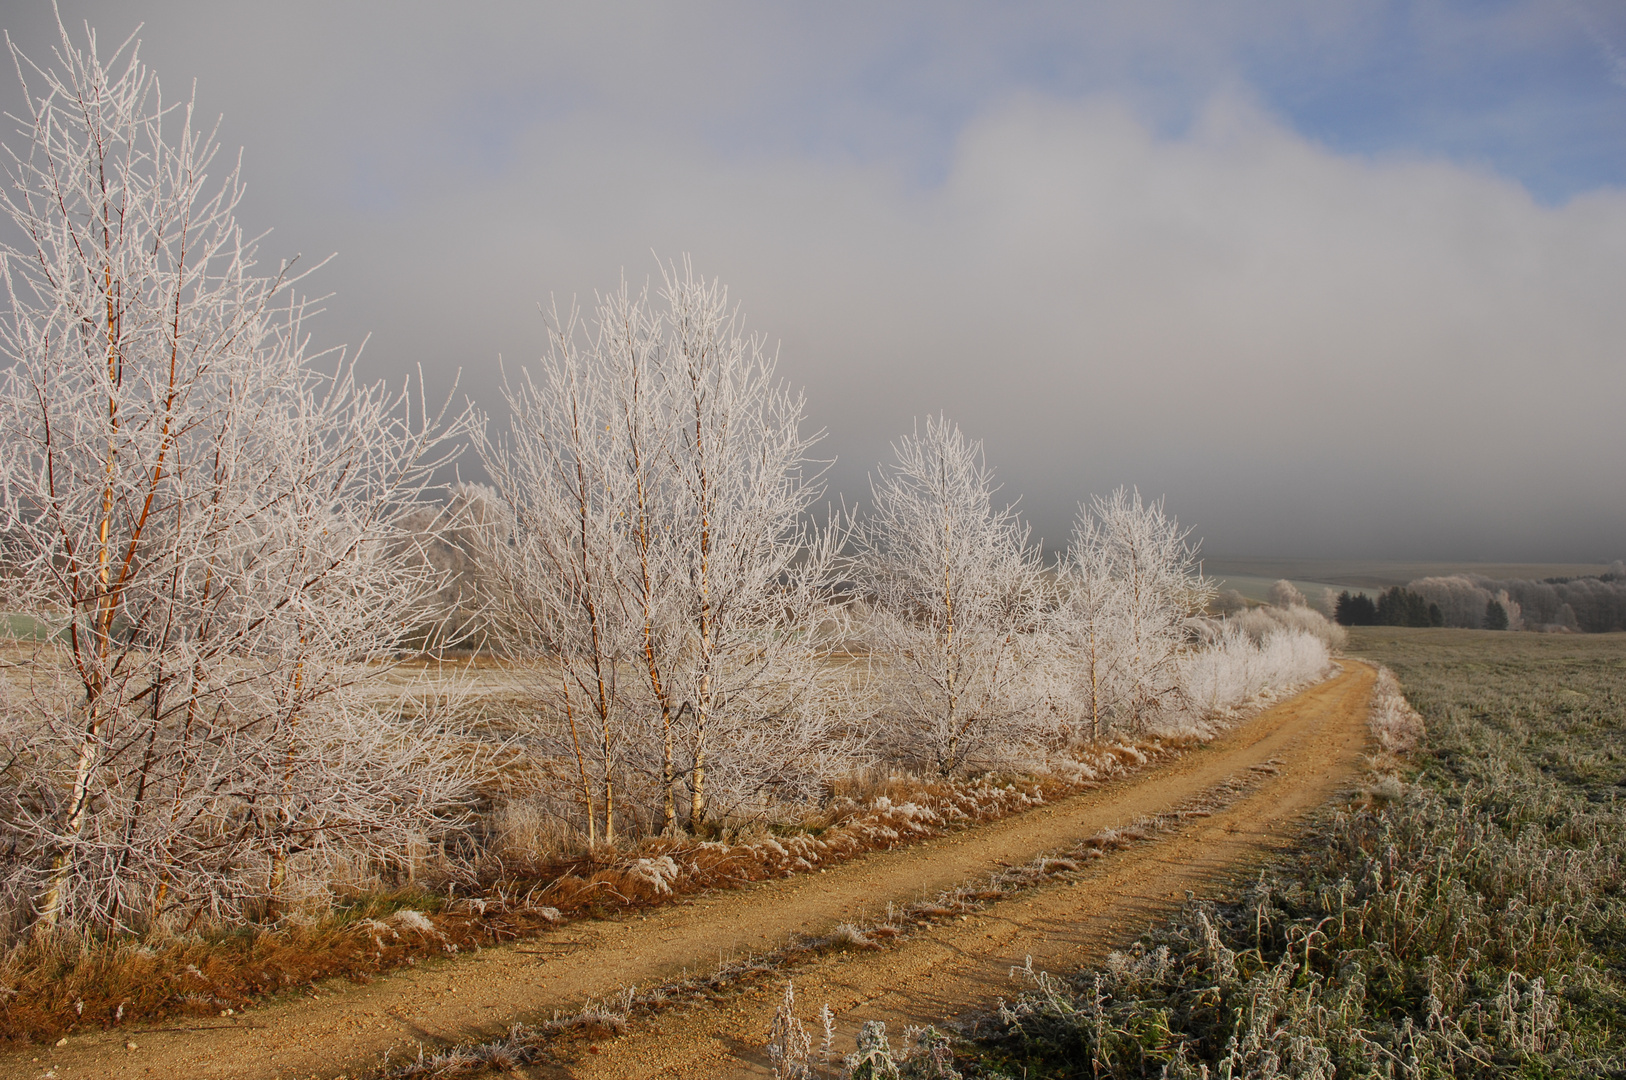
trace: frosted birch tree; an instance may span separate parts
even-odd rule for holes
[[[617,768],[634,768],[657,777],[662,829],[702,828],[720,766],[731,800],[768,787],[804,782],[820,756],[843,744],[829,738],[840,688],[822,669],[816,654],[827,622],[838,615],[830,584],[841,530],[812,528],[807,513],[821,494],[821,465],[807,456],[816,438],[803,432],[803,400],[780,385],[760,340],[745,334],[722,286],[697,277],[688,265],[667,267],[658,297],[622,290],[600,300],[589,325],[555,318],[554,343],[540,378],[509,397],[516,421],[506,444],[486,443],[485,456],[498,490],[516,509],[505,580],[519,620],[567,674],[553,711],[570,719],[566,687],[601,726],[596,760],[600,806],[608,802]],[[595,802],[583,764],[584,801]],[[679,814],[679,787],[686,787],[686,813]]]
[[[831,601],[835,559],[843,540],[839,527],[815,528],[808,515],[821,495],[824,464],[809,457],[821,434],[804,432],[805,400],[775,378],[775,359],[758,336],[748,335],[722,284],[699,277],[687,262],[665,268],[662,295],[668,311],[663,360],[675,433],[669,454],[673,477],[672,532],[682,668],[690,828],[698,831],[707,811],[709,762],[745,750],[761,766],[790,752],[789,766],[810,755],[839,712],[842,681],[822,672],[815,653],[823,624],[837,614]]]
[[[550,347],[535,378],[527,371],[518,383],[503,388],[512,418],[511,438],[485,445],[485,464],[512,515],[497,561],[496,599],[509,632],[503,639],[509,654],[546,688],[540,696],[565,723],[580,784],[588,843],[615,842],[618,757],[625,735],[623,673],[637,643],[623,614],[628,531],[625,527],[624,485],[609,388],[611,376],[602,348],[581,348],[575,312],[550,322]]]
[[[1073,548],[1075,565],[1088,561],[1112,580],[1117,674],[1121,684],[1121,713],[1129,723],[1139,728],[1173,705],[1179,688],[1178,660],[1186,641],[1185,620],[1204,609],[1213,588],[1200,574],[1195,545],[1189,542],[1190,533],[1165,511],[1163,500],[1145,503],[1138,492],[1119,488],[1107,497],[1096,497],[1081,511]]]
[[[904,739],[924,751],[941,775],[949,775],[976,755],[1018,735],[1042,704],[1040,672],[1050,644],[1042,638],[1049,598],[1040,562],[1014,506],[996,507],[997,486],[980,446],[943,417],[928,417],[923,427],[893,443],[893,458],[871,477],[871,509],[858,531],[854,575],[874,605],[871,630],[883,653],[890,709]]]
[[[1084,733],[1091,742],[1100,740],[1110,723],[1121,692],[1123,647],[1126,635],[1127,595],[1123,582],[1114,576],[1112,559],[1096,518],[1081,506],[1068,549],[1058,571],[1059,598],[1056,622],[1065,680],[1074,684],[1071,696]]]
[[[649,718],[654,721],[660,745],[659,790],[661,831],[669,835],[678,832],[676,730],[683,706],[673,698],[680,647],[672,607],[680,594],[677,561],[671,557],[674,516],[670,464],[675,435],[667,403],[660,317],[652,310],[647,289],[634,296],[625,284],[599,305],[599,343],[604,357],[610,412],[605,432],[619,443],[621,502],[625,513],[627,567],[620,577],[624,588],[622,614],[631,620],[639,654],[635,664],[643,680]]]
[[[0,504],[7,540],[3,607],[35,619],[42,639],[6,706],[0,815],[6,889],[37,924],[137,928],[264,913],[289,896],[406,859],[455,814],[468,778],[430,734],[367,684],[438,584],[398,525],[417,506],[464,420],[425,415],[421,401],[358,382],[342,356],[309,354],[305,307],[288,266],[267,274],[233,214],[242,191],[237,165],[219,160],[214,137],[195,128],[192,101],[168,105],[130,40],[104,60],[92,32],[80,46],[64,28],[54,67],[36,66],[12,46],[28,104],[17,149],[8,144],[7,185],[0,199],[17,239],[1,251]]]

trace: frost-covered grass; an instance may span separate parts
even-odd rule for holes
[[[1375,774],[1360,802],[1324,822],[1299,858],[1271,867],[1245,892],[1224,902],[1192,904],[1181,916],[1095,970],[1063,978],[1034,974],[1031,990],[1002,1011],[996,1033],[978,1044],[967,1075],[1043,1077],[1600,1076],[1626,1069],[1626,1041],[1619,1020],[1626,997],[1626,881],[1620,855],[1626,829],[1618,799],[1626,753],[1626,643],[1621,637],[1573,638],[1381,628],[1356,632],[1351,648],[1392,667],[1426,725],[1422,733],[1386,679],[1373,712],[1382,769],[1404,764],[1402,776]]]

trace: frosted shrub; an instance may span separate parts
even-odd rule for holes
[[[1192,651],[1185,659],[1181,673],[1182,691],[1193,712],[1202,717],[1220,715],[1251,699],[1257,691],[1257,680],[1254,670],[1258,650],[1247,636],[1238,630],[1231,629],[1206,646]]]
[[[768,1052],[775,1080],[811,1080],[813,1073],[812,1055],[813,1050],[811,1037],[795,1014],[795,1000],[793,984],[787,981],[785,993],[773,1019],[768,1046]]]
[[[1317,637],[1331,650],[1341,649],[1347,644],[1348,636],[1344,628],[1313,608],[1301,605],[1284,607],[1268,606],[1242,610],[1226,617],[1225,625],[1239,627],[1254,643],[1260,643],[1274,631],[1303,632]]]
[[[857,1037],[857,1046],[855,1052],[846,1058],[847,1076],[852,1080],[899,1080],[899,1071],[888,1039],[885,1022],[872,1020],[864,1022]]]
[[[1303,593],[1290,581],[1286,579],[1281,579],[1273,583],[1269,591],[1269,597],[1270,603],[1273,607],[1285,609],[1307,606],[1308,602]]]
[[[1180,665],[1180,684],[1188,717],[1199,722],[1231,715],[1244,707],[1292,690],[1324,677],[1332,662],[1326,644],[1319,638],[1301,630],[1272,630],[1257,644],[1240,626],[1229,622],[1214,641],[1183,654]]]
[[[1381,667],[1375,684],[1369,709],[1369,724],[1381,748],[1391,754],[1404,754],[1414,750],[1423,732],[1423,721],[1403,695],[1397,679],[1387,667]]]
[[[1331,655],[1326,645],[1320,638],[1305,632],[1279,632],[1266,638],[1259,649],[1264,683],[1280,693],[1294,689],[1326,677],[1332,665]]]

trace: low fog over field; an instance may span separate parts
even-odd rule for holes
[[[523,6],[120,4],[67,1],[65,21],[91,20],[111,45],[145,21],[143,52],[178,98],[196,76],[200,116],[224,115],[223,144],[246,147],[243,220],[252,232],[275,224],[265,255],[339,256],[311,285],[336,294],[312,328],[320,341],[357,343],[370,333],[365,372],[396,379],[421,364],[442,391],[462,367],[464,392],[499,409],[497,359],[532,361],[545,347],[537,303],[613,287],[622,268],[638,284],[684,252],[725,281],[781,355],[781,375],[807,392],[809,418],[829,428],[830,492],[860,499],[891,438],[941,409],[980,438],[1049,551],[1063,546],[1078,493],[1134,484],[1200,525],[1208,553],[1609,562],[1621,556],[1626,514],[1622,275],[1626,267],[1626,94],[1619,74],[1626,24],[1608,5],[1519,3],[1467,9],[1341,3],[1117,6],[823,5],[795,10],[736,4],[552,9]],[[50,5],[28,1],[6,11],[12,39],[41,54],[53,40]],[[0,103],[16,113],[21,97],[8,81]]]

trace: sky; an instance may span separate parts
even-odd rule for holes
[[[1626,7],[1604,0],[1041,3],[613,3],[61,2],[76,35],[89,20],[105,52],[135,30],[170,99],[191,93],[228,148],[242,147],[248,193],[238,213],[268,259],[337,257],[309,280],[328,299],[316,335],[327,344],[366,342],[363,371],[396,384],[422,367],[432,391],[471,397],[501,425],[499,359],[512,370],[544,349],[543,307],[658,276],[659,259],[693,258],[697,271],[726,283],[750,326],[778,346],[781,377],[804,390],[835,495],[861,499],[869,473],[919,417],[943,412],[975,438],[1049,550],[1063,545],[1079,500],[1126,484],[1166,503],[1215,556],[1610,562],[1626,552]],[[57,35],[49,2],[8,0],[0,24],[29,57],[46,62]],[[0,108],[22,111],[16,82],[0,79]]]

